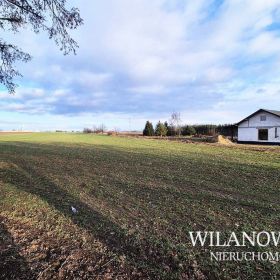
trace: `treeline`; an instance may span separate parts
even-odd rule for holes
[[[196,134],[204,135],[208,135],[210,136],[220,134],[220,135],[229,136],[237,136],[237,128],[235,125],[231,124],[221,124],[217,125],[209,124],[203,124],[199,125],[195,125],[193,126],[196,132]]]
[[[218,134],[226,136],[233,136],[233,137],[237,136],[237,127],[231,124],[222,124],[218,125],[208,124],[186,125],[179,125],[175,126],[174,124],[170,124],[166,122],[163,123],[159,121],[154,128],[152,122],[147,121],[145,127],[143,131],[143,135],[146,136],[183,136],[198,135],[196,136],[202,135],[213,136]]]
[[[83,133],[93,133],[97,134],[106,132],[106,126],[103,124],[98,125],[100,126],[95,126],[95,125],[91,128],[85,128],[83,129]]]

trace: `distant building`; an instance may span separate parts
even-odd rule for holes
[[[246,143],[261,144],[265,144],[280,145],[280,111],[261,109],[254,113],[237,123],[238,129],[238,143]]]

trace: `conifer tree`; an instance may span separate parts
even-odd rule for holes
[[[167,129],[166,125],[162,123],[159,121],[156,126],[155,133],[155,135],[160,136],[166,136],[167,134]]]
[[[196,131],[194,127],[189,125],[187,125],[183,127],[182,131],[182,135],[186,136],[191,135],[197,134],[196,133]]]
[[[154,131],[153,124],[151,122],[147,121],[145,127],[143,131],[143,135],[146,136],[154,136]]]

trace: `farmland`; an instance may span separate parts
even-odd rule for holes
[[[278,262],[232,262],[210,261],[209,247],[193,247],[189,239],[188,231],[220,231],[225,233],[247,231],[279,231],[280,221],[280,151],[278,147],[266,148],[235,146],[222,146],[214,144],[190,144],[135,138],[55,133],[36,133],[32,134],[0,134],[0,279],[55,279],[162,279],[280,279],[280,266]],[[71,210],[71,205],[79,211],[76,215]]]

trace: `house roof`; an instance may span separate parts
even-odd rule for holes
[[[245,118],[240,121],[241,122],[236,123],[236,125],[238,125],[243,122],[247,120],[257,114],[261,112],[266,112],[276,116],[280,118],[280,111],[274,110],[262,109],[260,109],[258,110],[252,114]]]
[[[264,108],[264,111],[266,111],[270,113],[280,117],[280,111],[272,110],[265,110]]]

